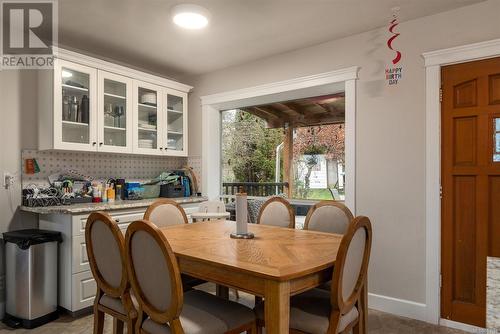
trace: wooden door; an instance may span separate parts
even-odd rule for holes
[[[485,327],[486,317],[486,270],[487,256],[500,256],[500,58],[485,60],[442,67],[442,85],[443,91],[442,110],[442,272],[441,317],[455,321]]]

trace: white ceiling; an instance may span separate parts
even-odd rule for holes
[[[196,75],[335,39],[374,29],[386,25],[391,16],[391,7],[400,6],[400,20],[404,21],[448,10],[478,2],[483,0],[204,0],[194,0],[188,2],[199,4],[210,10],[212,17],[209,27],[200,31],[186,31],[173,25],[170,16],[171,7],[180,2],[167,0],[59,0],[59,41],[61,45],[125,63],[163,75],[170,76]]]

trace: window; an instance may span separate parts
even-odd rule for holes
[[[222,179],[222,194],[232,196],[242,188],[251,196],[266,196],[284,194],[289,198],[309,200],[320,200],[329,199],[344,200],[345,178],[345,113],[344,109],[345,103],[344,93],[339,94],[228,110],[221,112],[222,137],[221,144]]]

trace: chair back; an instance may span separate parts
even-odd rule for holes
[[[295,228],[295,217],[294,210],[290,204],[287,200],[281,197],[271,197],[261,207],[257,221],[258,224],[278,226],[282,227]]]
[[[149,206],[146,211],[144,215],[144,220],[148,220],[154,224],[158,227],[164,227],[174,225],[183,224],[187,224],[188,220],[186,214],[184,210],[179,204],[172,200],[168,199],[158,199]]]
[[[333,277],[331,291],[331,303],[334,310],[338,310],[343,315],[349,312],[359,299],[366,277],[370,256],[372,240],[372,229],[370,221],[367,217],[359,216],[352,221],[342,239],[337,256]]]
[[[221,201],[206,201],[199,204],[199,212],[204,213],[222,213],[226,212],[226,208],[224,203]]]
[[[116,223],[109,215],[103,212],[94,212],[88,217],[85,230],[85,237],[87,252],[91,270],[96,281],[98,288],[108,295],[115,297],[120,297],[124,292],[128,284],[128,280],[125,259],[124,237]]]
[[[179,316],[182,308],[183,300],[182,286],[180,273],[176,259],[167,240],[158,227],[145,219],[131,223],[127,230],[125,239],[126,259],[127,267],[132,288],[139,303],[140,309],[156,322],[164,324]]]
[[[321,201],[310,208],[307,214],[304,226],[304,229],[309,230],[340,234],[344,234],[347,230],[350,223],[354,218],[351,212],[344,204],[333,201]]]

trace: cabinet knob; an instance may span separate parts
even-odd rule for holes
[[[99,146],[102,146],[103,144],[103,142],[101,142],[100,141]]]
[[[119,223],[121,221],[119,219],[115,219],[116,223]]]
[[[94,142],[92,144],[93,146],[97,146],[95,145],[98,143]]]
[[[158,148],[161,150],[163,150],[163,147]]]

